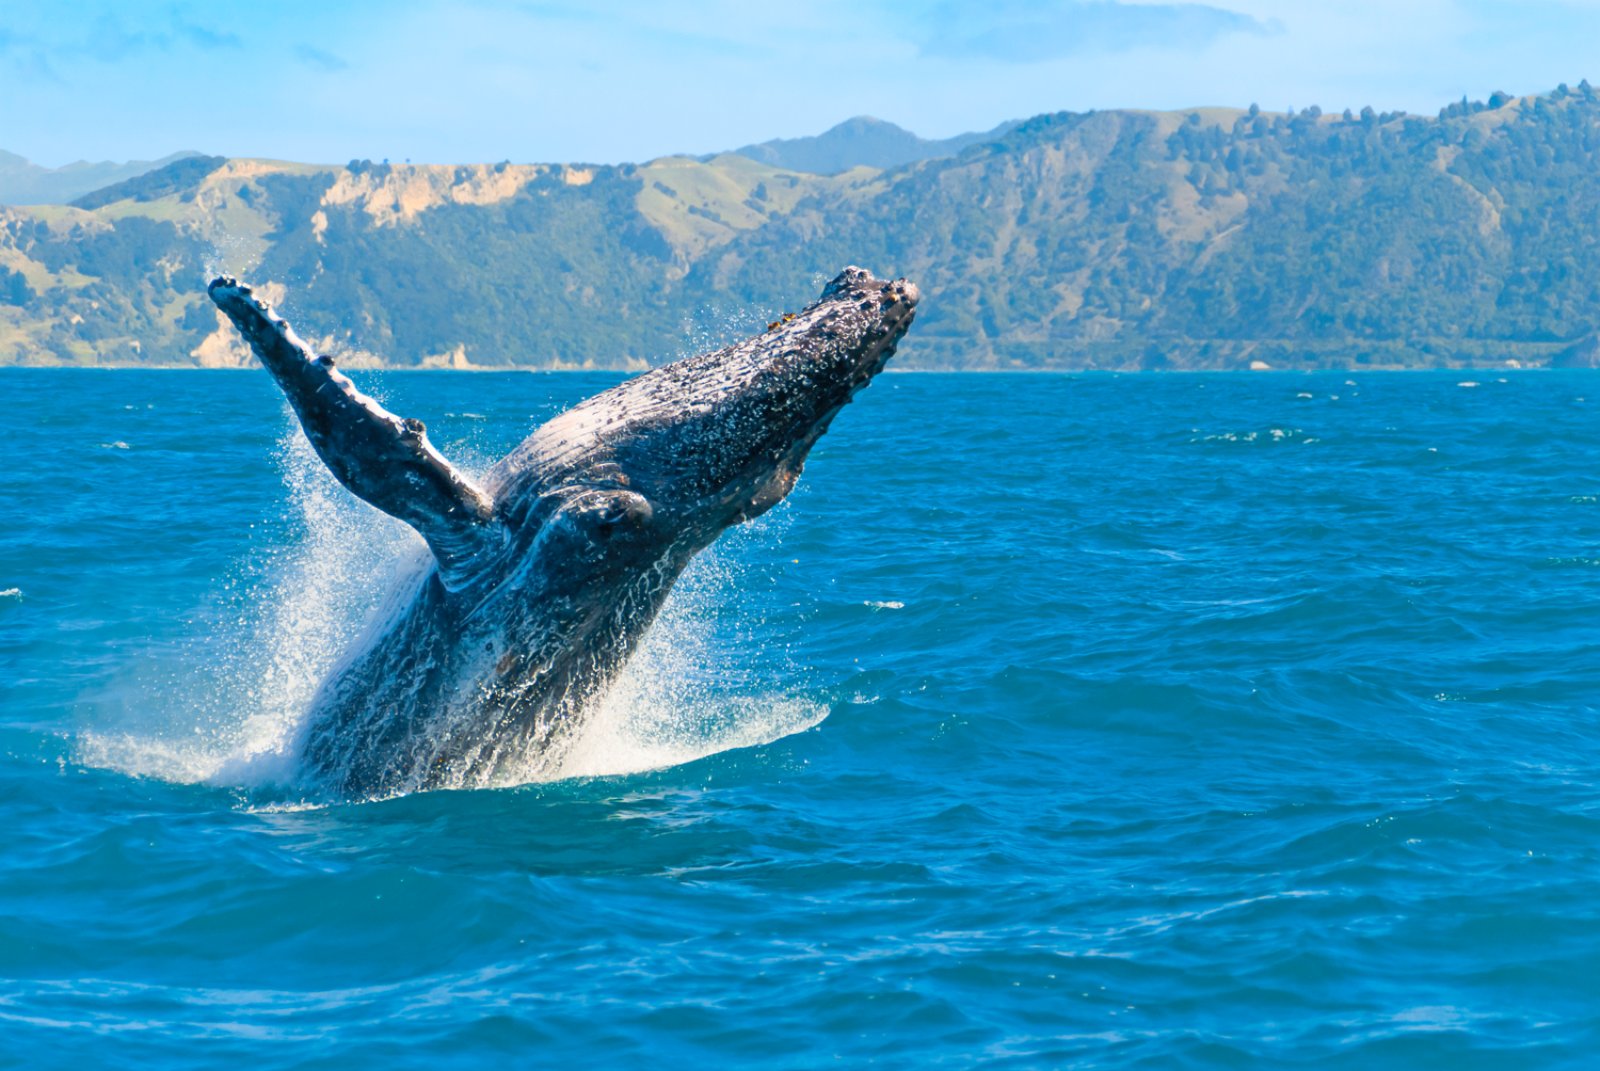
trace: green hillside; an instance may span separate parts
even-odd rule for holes
[[[926,295],[918,326],[902,351],[904,366],[994,368],[1392,367],[1590,361],[1600,320],[1600,277],[1591,255],[1600,243],[1600,100],[1587,84],[1544,96],[1452,105],[1436,117],[1214,109],[1178,113],[1106,112],[1039,116],[951,157],[822,177],[730,154],[703,161],[677,156],[642,165],[319,166],[195,157],[69,205],[0,209],[0,363],[234,365],[248,360],[202,296],[205,279],[224,269],[262,284],[317,344],[354,362],[415,366],[639,367],[746,332],[813,297],[821,281],[849,262],[917,279]]]

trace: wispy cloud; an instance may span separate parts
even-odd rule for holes
[[[24,78],[61,85],[62,80],[51,64],[45,50],[37,38],[0,26],[0,66],[8,67]]]
[[[75,34],[70,29],[47,36],[22,34],[0,26],[0,57],[25,57],[37,62],[88,59],[113,65],[142,55],[171,52],[184,48],[194,48],[209,52],[242,49],[243,41],[237,34],[191,21],[174,10],[164,21],[142,20],[131,25],[115,13],[105,13],[83,22]]]
[[[1118,52],[1145,46],[1198,49],[1227,34],[1269,34],[1273,28],[1249,15],[1209,5],[1193,3],[1153,4],[1119,2],[1115,0],[994,0],[980,7],[969,3],[942,2],[930,9],[926,32],[918,42],[923,54],[956,58],[984,58],[1015,62],[1036,62],[1085,53]]]
[[[338,55],[308,44],[300,44],[295,50],[295,57],[305,65],[317,70],[330,73],[348,70],[351,65]]]
[[[57,53],[70,54],[75,51],[105,63],[115,63],[140,53],[170,48],[171,39],[168,35],[130,29],[120,18],[107,14],[94,20],[84,38],[79,41],[58,46]]]
[[[205,49],[212,50],[238,49],[243,47],[243,41],[237,34],[192,23],[179,21],[176,32],[191,43]]]

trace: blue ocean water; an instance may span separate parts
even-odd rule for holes
[[[405,532],[337,490],[300,442],[264,373],[6,371],[0,378],[0,829],[0,1065],[301,1068],[543,1066],[1278,1068],[1593,1067],[1600,1038],[1600,380],[1585,374],[883,376],[835,423],[791,499],[697,565],[563,780],[329,807],[287,790],[282,742],[311,683],[361,622],[393,561],[412,552]],[[424,418],[448,454],[482,465],[548,415],[614,381],[603,375],[385,375],[362,380],[394,410]]]

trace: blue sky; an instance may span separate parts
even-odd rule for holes
[[[229,155],[340,162],[356,157],[437,162],[642,160],[673,152],[706,152],[775,137],[816,133],[853,114],[875,114],[927,136],[945,136],[1047,111],[1116,107],[1171,108],[1205,104],[1398,109],[1432,113],[1451,99],[1548,90],[1561,82],[1600,81],[1600,0],[1219,0],[1211,4],[1148,0],[825,0],[779,4],[726,0],[677,4],[552,0],[350,0],[337,4],[284,0],[274,4],[39,0],[0,5],[0,147],[52,166],[76,159],[149,158],[182,148]]]

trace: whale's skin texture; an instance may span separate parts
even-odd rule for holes
[[[397,586],[365,636],[334,667],[311,703],[302,745],[302,766],[319,786],[344,798],[375,798],[425,789],[488,786],[553,763],[585,712],[626,662],[688,561],[727,528],[761,513],[788,495],[810,450],[840,409],[882,369],[913,319],[917,287],[851,267],[827,285],[818,301],[746,341],[656,368],[589,399],[544,424],[475,483],[434,450],[420,421],[399,419],[356,390],[327,357],[317,357],[280,317],[233,278],[215,279],[208,291],[282,387],[320,457],[349,491],[415,527],[430,547],[431,558]]]

